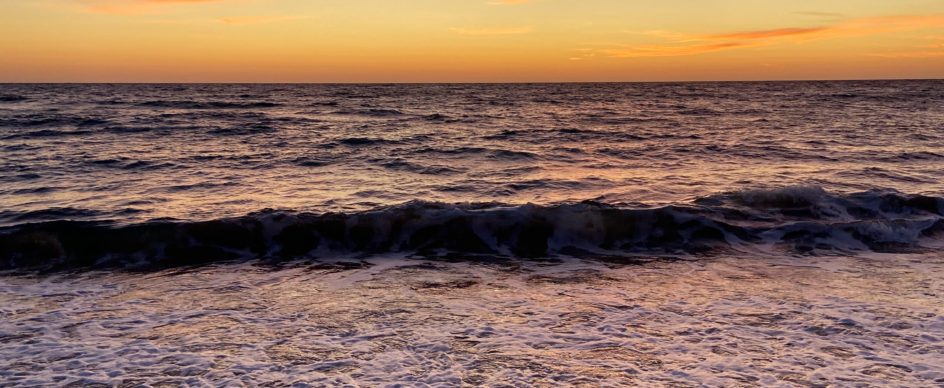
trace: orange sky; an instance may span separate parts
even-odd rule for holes
[[[718,0],[53,0],[5,0],[0,3],[0,82],[496,82],[916,78],[944,78],[944,0],[809,0],[781,1]]]

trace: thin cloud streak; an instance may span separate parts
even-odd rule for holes
[[[642,32],[648,35],[670,38],[667,44],[635,46],[599,50],[604,54],[616,58],[654,57],[688,56],[735,49],[764,46],[792,39],[796,44],[814,40],[876,35],[885,33],[933,28],[944,28],[944,14],[937,15],[903,15],[854,19],[828,26],[812,27],[793,27],[765,30],[745,31],[707,35],[688,35],[666,31]]]
[[[110,14],[135,14],[146,13],[160,7],[175,5],[214,3],[221,2],[225,0],[74,0],[70,2],[81,4],[85,12]]]
[[[755,44],[732,42],[721,43],[681,46],[664,46],[654,45],[615,49],[606,49],[602,50],[603,54],[615,58],[663,57],[682,56],[688,56],[746,47],[757,46]]]
[[[449,30],[459,35],[472,36],[485,36],[508,35],[513,35],[528,34],[534,31],[531,27],[514,27],[510,28],[482,28],[478,29],[472,28],[452,28]]]
[[[811,11],[800,11],[795,13],[799,15],[810,16],[828,18],[840,18],[846,16],[840,13],[831,12]]]
[[[895,59],[918,59],[937,58],[944,57],[944,51],[915,51],[913,52],[883,53],[877,54],[870,54],[871,56],[884,58]]]
[[[918,59],[935,58],[944,57],[944,41],[941,42],[930,44],[915,48],[909,51],[888,52],[884,53],[872,54],[872,56],[887,58],[895,58]]]
[[[232,17],[223,18],[217,19],[222,23],[230,25],[240,25],[263,24],[287,21],[292,21],[306,19],[309,17],[305,16],[300,16],[284,15],[282,16],[254,16]]]
[[[492,1],[487,4],[496,5],[512,5],[523,4],[532,2],[532,0],[495,0],[497,1]]]
[[[812,28],[786,28],[767,30],[740,32],[703,37],[712,40],[752,40],[783,37],[789,36],[808,35],[819,33],[828,30],[828,27],[814,27]]]

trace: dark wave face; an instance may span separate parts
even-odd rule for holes
[[[313,214],[268,211],[236,218],[197,222],[155,221],[130,225],[96,222],[59,221],[10,227],[0,237],[0,269],[101,267],[144,268],[199,264],[222,260],[247,259],[287,260],[335,255],[401,253],[425,257],[477,259],[530,258],[565,256],[631,261],[641,256],[694,255],[737,252],[783,254],[853,253],[859,251],[892,252],[921,252],[936,246],[944,232],[944,199],[925,196],[909,196],[888,192],[867,192],[835,197],[817,188],[798,187],[771,191],[738,192],[699,199],[693,205],[650,208],[620,208],[593,202],[557,206],[457,205],[417,202],[365,212]]]
[[[499,256],[673,254],[738,249],[815,253],[837,250],[909,250],[933,245],[944,186],[944,81],[877,81],[653,84],[428,85],[0,85],[0,221],[4,266],[129,264],[245,257],[275,257],[335,254],[339,252],[413,252],[426,255],[454,252]]]

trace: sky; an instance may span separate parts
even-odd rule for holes
[[[387,0],[0,0],[0,82],[539,82],[944,78],[944,0]]]

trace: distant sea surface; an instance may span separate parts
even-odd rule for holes
[[[942,386],[944,376],[944,81],[624,84],[355,85],[0,85],[0,386],[380,386]]]
[[[170,245],[177,256],[213,251],[209,256],[297,256],[319,251],[447,251],[533,256],[564,252],[701,251],[716,245],[784,243],[792,250],[908,248],[940,229],[944,189],[944,81],[875,81],[871,82],[810,82],[597,84],[316,85],[160,85],[0,84],[0,225],[8,228],[27,224],[58,241],[42,248],[5,241],[7,266],[15,267],[35,256],[89,262],[117,253],[150,259],[166,256]],[[92,240],[115,240],[121,230],[139,236],[147,229],[152,237],[118,246],[79,247]],[[64,241],[58,234],[75,235],[78,229],[87,237],[78,242]],[[215,234],[242,235],[231,242]]]

